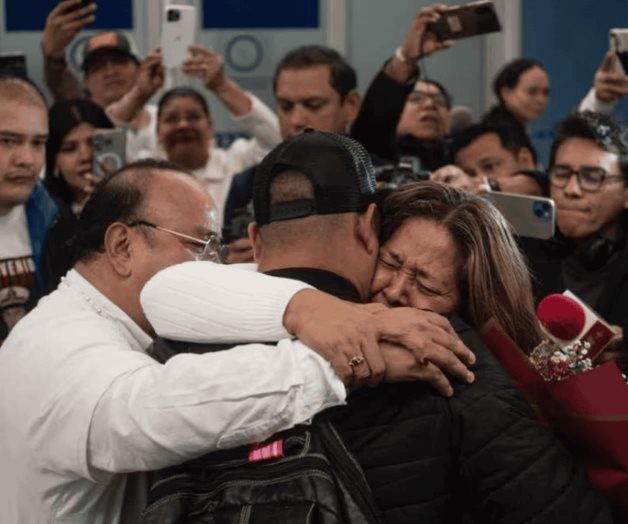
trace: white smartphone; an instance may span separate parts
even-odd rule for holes
[[[161,41],[161,48],[162,62],[165,68],[170,69],[180,66],[185,61],[189,54],[189,48],[195,41],[195,36],[197,24],[196,7],[188,5],[179,5],[171,4],[166,7],[162,24]]]
[[[481,194],[493,203],[511,225],[514,233],[518,236],[542,239],[549,239],[555,234],[555,205],[553,199],[496,191]]]
[[[609,31],[609,49],[616,54],[615,68],[617,73],[628,74],[628,28],[614,28]]]
[[[93,164],[92,173],[94,176],[102,179],[112,174],[121,168],[126,164],[126,131],[122,129],[96,129],[92,137],[93,151]]]

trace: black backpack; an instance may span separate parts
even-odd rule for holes
[[[156,472],[151,483],[147,506],[141,520],[146,524],[272,524],[335,524],[358,523],[376,524],[382,522],[361,468],[347,449],[332,424],[323,413],[315,417],[311,424],[302,424],[273,436],[265,442],[252,447],[242,447],[214,452],[179,466]],[[199,353],[224,349],[225,346],[164,341],[158,338],[151,353],[162,362],[181,352]]]

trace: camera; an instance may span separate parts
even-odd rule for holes
[[[385,165],[375,167],[375,173],[378,193],[386,193],[396,188],[410,183],[429,180],[431,176],[430,172],[422,169],[420,161],[417,157],[402,157],[396,165]]]
[[[180,11],[177,9],[169,9],[167,12],[167,21],[170,22],[175,22],[179,21],[180,17]]]
[[[550,220],[552,217],[552,209],[550,205],[544,201],[533,201],[533,211],[534,215],[540,219],[546,220]]]

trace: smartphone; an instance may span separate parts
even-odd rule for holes
[[[189,48],[195,41],[195,34],[197,25],[196,10],[195,6],[170,4],[166,7],[162,24],[161,41],[162,64],[169,69],[180,66],[187,58],[189,54]]]
[[[514,233],[518,236],[540,239],[548,239],[554,236],[555,230],[555,205],[553,200],[549,198],[494,191],[480,194],[491,201],[511,225]]]
[[[88,6],[93,3],[95,3],[95,0],[81,0],[78,4],[71,6],[68,8],[64,10],[63,14],[67,14],[72,12],[83,8]],[[64,0],[60,0],[60,2],[58,3],[60,3]]]
[[[8,74],[23,77],[27,77],[27,73],[26,58],[24,52],[0,52],[0,74]]]
[[[93,165],[92,174],[98,178],[105,178],[121,168],[126,164],[126,131],[122,129],[96,129],[92,137],[93,151]]]
[[[609,31],[609,49],[617,55],[616,68],[616,72],[619,73],[628,74],[628,28],[614,28]]]
[[[496,12],[493,1],[480,1],[470,3],[460,7],[453,7],[443,12],[440,19],[436,22],[428,24],[428,27],[436,36],[439,41],[464,38],[493,32],[497,32],[501,30],[501,25]]]

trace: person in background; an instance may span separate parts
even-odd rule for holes
[[[628,197],[628,164],[624,161],[628,151],[628,135],[625,126],[609,116],[589,112],[571,114],[560,123],[551,151],[549,174],[550,196],[555,202],[557,232],[554,238],[543,241],[521,238],[520,242],[527,256],[534,281],[535,298],[539,300],[551,293],[560,293],[568,289],[589,305],[604,319],[624,331],[628,329],[627,303],[628,291],[628,274],[626,262],[626,244]]]
[[[276,115],[267,106],[251,93],[243,91],[238,84],[225,74],[221,55],[201,46],[191,46],[189,58],[184,62],[182,70],[186,75],[201,78],[206,88],[213,93],[230,112],[235,122],[253,136],[249,139],[237,139],[226,149],[218,148],[213,141],[214,130],[208,105],[203,94],[189,87],[176,87],[163,94],[158,103],[157,118],[157,149],[141,151],[140,156],[165,158],[190,171],[205,184],[212,196],[221,219],[231,180],[236,173],[259,162],[266,152],[280,141],[279,128]],[[121,99],[107,108],[107,114],[117,121],[130,121],[164,83],[164,74],[159,51],[154,51],[141,63],[137,84]]]
[[[43,96],[36,86],[27,79],[4,74],[0,78],[0,345],[18,321],[34,306],[46,287],[42,263],[44,248],[50,230],[58,214],[58,206],[39,179],[44,163],[46,142],[48,135],[48,112]]]
[[[101,107],[87,99],[77,99],[59,102],[53,105],[49,112],[49,137],[46,147],[46,170],[44,182],[49,192],[60,206],[60,213],[50,231],[43,254],[43,267],[46,285],[45,292],[50,292],[56,287],[61,278],[71,267],[73,263],[69,242],[74,234],[80,213],[98,181],[92,173],[93,167],[93,150],[92,137],[95,129],[108,129],[114,127]]]
[[[286,54],[277,65],[273,81],[282,139],[289,139],[307,128],[339,134],[347,134],[362,144],[377,163],[389,162],[398,157],[396,142],[396,127],[409,93],[415,85],[418,72],[416,63],[419,58],[450,46],[451,42],[440,42],[426,29],[428,23],[438,20],[447,6],[438,4],[419,11],[397,52],[377,74],[367,92],[363,104],[357,89],[357,75],[353,67],[335,50],[322,46],[310,45],[297,48]],[[252,247],[246,235],[246,224],[252,221],[252,204],[254,168],[250,168],[234,177],[225,208],[226,236],[233,239],[230,243],[229,262],[252,262]],[[434,134],[434,125],[430,116],[424,132]],[[438,115],[443,114],[446,128],[447,112],[437,111]],[[436,90],[431,83],[427,90]],[[430,98],[429,107],[435,108]],[[233,227],[242,223],[244,227]]]
[[[431,170],[440,167],[449,161],[445,138],[449,133],[451,125],[451,97],[444,86],[433,80],[421,79],[417,61],[452,46],[454,42],[448,41],[440,42],[428,28],[429,24],[438,21],[448,6],[441,4],[435,4],[419,10],[398,48],[375,76],[366,92],[360,113],[352,129],[352,137],[362,143],[370,153],[385,161],[397,164],[403,155],[418,158],[423,169]]]
[[[432,174],[432,180],[442,182],[475,193],[490,191],[501,191],[533,195],[547,194],[548,184],[545,174],[537,171],[534,150],[526,133],[518,126],[513,126],[506,122],[489,124],[473,124],[452,136],[451,151],[455,164],[444,166]]]
[[[68,66],[65,55],[67,47],[77,35],[95,21],[95,13],[97,6],[95,2],[85,6],[79,6],[80,0],[62,0],[51,11],[47,18],[42,35],[41,47],[44,61],[44,78],[56,101],[89,98],[103,109],[127,94],[136,83],[139,72],[140,60],[133,51],[130,41],[123,33],[111,31],[99,32],[88,39],[82,52],[83,81],[81,85]],[[140,151],[156,148],[156,106],[147,103],[136,113],[134,118],[127,122],[115,122],[116,126],[122,123],[127,130],[127,161],[138,159]]]
[[[93,148],[92,137],[96,129],[112,129],[113,125],[99,106],[85,99],[59,102],[53,105],[49,112],[49,137],[46,147],[46,171],[44,181],[49,192],[59,204],[70,209],[77,217],[89,196],[93,192],[97,179],[92,175],[93,163]]]
[[[437,169],[447,162],[450,157],[447,140],[451,127],[451,97],[444,87],[438,82],[431,80],[423,80],[416,83],[412,91],[408,96],[396,128],[397,140],[397,145],[400,157],[407,156],[416,157],[420,160],[421,168],[430,171]]]
[[[548,75],[539,62],[528,58],[518,58],[506,64],[497,74],[493,83],[493,91],[499,103],[492,107],[482,119],[484,123],[505,122],[522,128],[526,133],[526,126],[540,117],[547,107],[549,100],[550,88]]]

